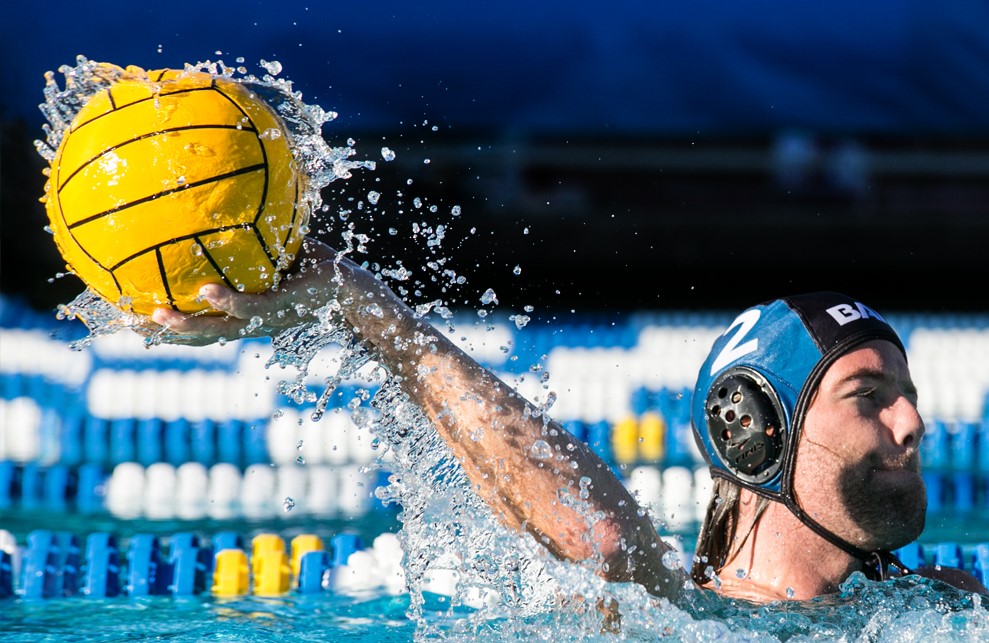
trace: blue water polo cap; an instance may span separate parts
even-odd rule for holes
[[[873,309],[845,295],[828,291],[785,297],[750,308],[741,313],[715,342],[700,370],[692,397],[691,416],[694,436],[714,475],[726,478],[765,496],[793,505],[792,480],[797,439],[810,399],[826,369],[839,357],[863,342],[875,339],[889,340],[905,353],[904,347],[893,328]]]

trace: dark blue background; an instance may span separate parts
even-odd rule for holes
[[[218,50],[228,64],[240,55],[254,72],[259,59],[278,60],[307,100],[339,112],[342,129],[394,130],[423,117],[452,126],[493,131],[629,135],[683,133],[702,136],[800,126],[818,130],[895,133],[988,131],[989,119],[989,4],[981,0],[832,0],[824,3],[801,0],[584,1],[574,0],[467,2],[460,0],[339,2],[270,0],[229,3],[111,1],[0,2],[0,58],[4,66],[4,90],[0,96],[4,118],[22,117],[38,123],[43,73],[82,55],[91,59],[156,68],[215,58]]]
[[[221,58],[231,66],[239,56],[255,75],[260,59],[279,61],[304,100],[340,114],[323,132],[336,146],[352,135],[362,158],[374,157],[383,143],[400,150],[398,162],[376,172],[373,181],[391,181],[394,195],[414,173],[416,194],[465,208],[445,248],[479,291],[493,285],[506,305],[576,308],[682,306],[733,308],[787,292],[812,288],[844,289],[880,307],[985,308],[981,296],[959,286],[981,276],[984,239],[989,237],[989,4],[984,0],[854,0],[522,1],[342,2],[255,0],[235,3],[104,1],[0,1],[1,116],[3,129],[0,291],[24,294],[34,305],[47,309],[79,291],[72,280],[46,281],[63,265],[43,231],[41,162],[30,141],[41,136],[44,73],[84,57],[157,69]],[[800,190],[775,184],[767,160],[783,132],[802,131],[794,149],[813,143],[824,155]],[[885,154],[885,174],[864,174],[860,188],[836,191],[825,171],[829,151],[850,142]],[[419,241],[378,233],[372,250],[385,261],[414,252]],[[378,231],[409,226],[409,222],[377,220]]]

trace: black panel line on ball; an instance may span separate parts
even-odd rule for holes
[[[244,128],[257,132],[257,126],[251,117],[235,99],[225,92],[223,88],[216,85],[214,77],[211,84],[211,89],[225,98],[241,113],[246,121],[250,124],[250,128]],[[256,100],[260,102],[260,98]]]
[[[297,173],[295,179],[295,196],[293,206],[292,216],[284,239],[282,243],[282,248],[287,248],[290,239],[294,231],[299,210],[299,205],[301,194],[300,192],[301,182]]]
[[[144,197],[120,206],[90,216],[68,225],[68,229],[73,229],[104,217],[147,202],[181,191],[221,181],[230,178],[264,169],[264,165],[253,165],[198,181],[186,184]]]
[[[200,247],[202,249],[203,255],[228,288],[236,290],[235,285],[230,280],[224,272],[222,268],[216,261],[207,248],[202,242],[198,232],[197,235],[193,237],[195,241]]]
[[[260,202],[256,213],[254,217],[254,223],[257,224],[263,211],[266,202],[269,185],[269,171],[267,166],[268,160],[266,147],[262,138],[257,125],[243,107],[232,98],[224,92],[222,88],[216,86],[215,91],[229,100],[243,115],[246,120],[252,125],[248,130],[254,132],[262,155],[262,162],[265,166],[264,177]],[[271,256],[266,244],[262,244],[267,255]]]
[[[99,115],[79,125],[72,131],[77,131],[85,126],[109,115],[118,113],[133,106],[139,105],[146,102],[159,99],[163,96],[175,96],[183,94],[189,94],[204,91],[214,91],[214,88],[210,86],[181,89],[173,92],[163,92],[159,91],[152,93],[149,97],[142,98]],[[111,93],[111,104],[113,102]],[[218,92],[225,96],[222,92]]]
[[[188,88],[173,92],[167,92],[163,93],[159,91],[153,93],[147,97],[139,99],[131,103],[117,107],[111,93],[112,86],[107,91],[113,109],[102,114],[98,115],[84,123],[79,124],[73,131],[77,131],[85,126],[109,115],[117,113],[132,106],[141,104],[149,101],[158,99],[162,96],[168,96],[201,91],[211,91],[212,87],[206,87]]]
[[[116,111],[117,107],[112,91],[112,87],[108,87],[105,91],[110,105],[110,109],[102,114],[97,115],[90,119],[82,123],[76,124],[74,121],[70,126],[69,133],[74,133],[86,125],[100,118]]]
[[[83,246],[81,242],[72,235],[68,235],[69,237],[82,252],[95,264],[104,270],[110,272],[118,289],[122,295],[122,291],[111,269],[103,265],[103,263],[95,257]],[[60,196],[57,192],[53,195],[57,202],[58,208],[58,212],[63,224],[67,225],[66,230],[68,230],[68,225],[64,217],[64,211],[61,204]]]
[[[246,230],[252,228],[252,225],[248,223],[238,223],[195,232],[170,238],[153,245],[143,248],[139,251],[119,261],[107,270],[117,270],[123,265],[135,259],[152,250],[156,251],[165,246],[176,243],[227,231],[233,229],[239,229]]]
[[[277,260],[257,226],[264,209],[269,188],[269,181],[270,173],[268,167],[268,159],[266,147],[262,138],[257,125],[242,106],[224,92],[222,88],[216,86],[215,91],[226,97],[242,114],[251,125],[250,131],[254,132],[261,151],[264,168],[264,176],[261,196],[254,220],[253,231],[266,255],[271,263],[273,268],[277,270]]]
[[[268,189],[270,173],[268,170],[267,157],[264,151],[263,142],[261,146],[264,157],[265,167],[263,185],[259,206],[254,218],[254,231],[266,255],[272,263],[273,267],[276,267],[276,259],[257,226],[265,207]]]
[[[112,271],[108,271],[120,296],[123,297],[123,291],[119,281],[116,276]]]
[[[167,273],[165,268],[160,246],[155,248],[155,254],[162,282],[169,304],[173,310],[178,310],[168,282]]]
[[[269,190],[270,172],[268,168],[268,159],[266,147],[255,127],[255,135],[257,136],[262,155],[262,161],[265,165],[265,169],[261,197],[258,209],[253,222],[257,224],[263,212],[266,203],[268,190]]]
[[[235,125],[221,124],[199,124],[195,125],[181,126],[146,133],[132,139],[125,141],[102,150],[99,154],[83,163],[70,174],[57,188],[60,193],[76,175],[98,159],[110,152],[118,150],[128,145],[161,135],[166,134],[184,131],[204,129],[221,129],[251,131]]]
[[[158,75],[154,82],[161,82],[162,80],[169,70],[167,69],[161,69],[163,70],[159,70],[159,71]]]
[[[272,253],[261,232],[255,224],[251,226],[253,232],[265,254],[272,266],[272,268],[277,270],[277,257]]]

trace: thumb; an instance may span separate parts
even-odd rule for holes
[[[218,311],[239,319],[246,319],[257,313],[253,310],[256,306],[257,295],[252,295],[238,292],[220,284],[212,283],[201,286],[198,293],[201,298],[213,308]]]

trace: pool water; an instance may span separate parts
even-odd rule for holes
[[[237,599],[174,599],[158,596],[123,601],[111,599],[91,600],[81,598],[34,602],[22,601],[5,607],[0,619],[3,629],[0,640],[11,641],[110,641],[144,639],[165,639],[177,641],[370,641],[410,641],[416,627],[403,616],[409,602],[407,596],[392,597],[388,596],[362,598],[338,595],[326,595],[317,597],[293,596],[274,599],[247,598]]]
[[[566,606],[535,614],[477,619],[475,609],[452,606],[448,597],[427,594],[421,624],[409,620],[410,595],[352,594],[289,595],[277,598],[244,597],[229,599],[211,597],[175,598],[155,596],[132,599],[94,599],[22,600],[5,603],[0,619],[3,641],[112,641],[142,639],[165,639],[177,641],[335,641],[488,640],[492,641],[567,640],[697,641],[734,640],[761,641],[852,640],[875,641],[984,641],[989,635],[989,611],[981,599],[926,581],[874,583],[853,576],[840,595],[807,602],[755,606],[741,602],[716,603],[707,598],[680,609],[645,596],[634,587],[614,587],[623,621],[617,631],[603,631],[602,619],[590,603],[575,600]]]
[[[425,510],[435,522],[425,525],[439,536],[414,555],[434,561],[451,553],[461,562],[460,582],[425,582],[415,595],[402,585],[387,585],[382,581],[336,583],[332,575],[346,573],[347,567],[328,570],[320,588],[306,594],[297,587],[271,598],[257,595],[221,596],[207,590],[191,595],[119,595],[104,599],[78,594],[62,598],[9,597],[0,601],[0,641],[113,641],[145,638],[181,641],[272,641],[553,640],[712,641],[725,639],[759,641],[846,640],[883,641],[977,641],[989,638],[989,598],[967,594],[934,581],[914,577],[878,583],[854,574],[838,594],[809,601],[754,605],[741,601],[723,601],[699,590],[680,608],[650,596],[635,584],[607,584],[580,566],[545,559],[530,538],[507,533],[481,515],[465,524],[463,516],[433,505]],[[199,534],[205,542],[227,532],[242,535],[246,550],[255,536],[278,534],[287,543],[299,534],[316,534],[330,547],[336,534],[351,534],[371,552],[371,543],[382,534],[401,534],[402,514],[374,513],[358,519],[313,519],[169,521],[17,511],[0,513],[2,527],[18,527],[17,540],[24,543],[35,530],[63,530],[80,535],[106,531],[117,536],[123,561],[128,540],[149,533],[166,542],[178,532]],[[958,519],[947,515],[930,519],[927,533],[960,543],[984,536],[985,517]],[[488,537],[479,545],[493,554],[502,570],[493,574],[501,586],[493,587],[491,574],[473,574],[467,565],[479,533]],[[599,600],[618,601],[621,624],[607,627],[597,605]],[[525,558],[535,560],[533,574],[510,577],[503,572]],[[463,530],[464,540],[451,542],[441,537],[451,530]],[[692,547],[690,531],[675,535],[683,548]],[[366,567],[357,573],[369,576],[380,573]]]

